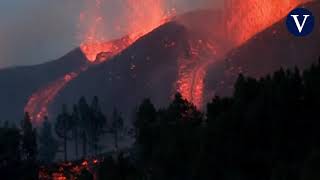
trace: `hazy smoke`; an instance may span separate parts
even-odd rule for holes
[[[29,0],[25,1],[17,0],[1,0],[0,5],[0,68],[10,66],[42,63],[59,57],[63,55],[74,47],[78,46],[81,40],[78,33],[81,32],[81,27],[79,27],[79,19],[80,13],[88,2],[92,1],[93,5],[95,0]],[[121,16],[121,1],[117,0],[100,0],[105,4],[103,7],[105,20],[110,22],[107,24],[115,25],[120,24],[123,19]],[[176,7],[179,13],[191,10],[195,8],[200,8],[207,7],[208,3],[219,4],[220,0],[167,0],[168,6]],[[123,31],[117,30],[114,26],[108,29],[107,39],[122,35]],[[115,19],[121,22],[114,22]]]

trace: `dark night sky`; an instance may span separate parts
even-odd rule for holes
[[[11,66],[35,64],[47,61],[60,57],[78,45],[81,40],[78,33],[81,32],[81,27],[79,27],[79,16],[80,12],[87,8],[88,1],[94,4],[94,0],[0,0],[0,68]],[[180,13],[184,11],[188,11],[194,9],[211,6],[219,6],[221,0],[168,0],[168,6],[174,5]],[[122,13],[120,9],[122,0],[101,0],[104,5],[104,16],[109,18],[121,16]],[[114,32],[115,33],[109,33],[108,38],[116,37],[121,35]],[[108,31],[113,31],[111,27]]]

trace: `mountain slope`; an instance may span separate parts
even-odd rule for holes
[[[320,22],[319,18],[316,18],[316,26],[312,34],[306,37],[296,37],[289,33],[285,25],[286,17],[255,36],[241,46],[233,50],[226,55],[225,60],[218,65],[211,66],[208,72],[206,82],[207,88],[207,94],[213,91],[217,94],[222,95],[229,95],[232,91],[233,84],[239,73],[241,73],[253,77],[260,77],[269,73],[271,73],[281,68],[292,68],[296,66],[303,69],[309,66],[313,63],[317,61],[320,55]],[[311,2],[302,6],[312,11],[315,17],[320,17],[320,2]]]
[[[173,22],[163,25],[139,40],[122,53],[115,57],[111,60],[100,64],[90,64],[90,68],[85,72],[80,73],[79,77],[67,84],[66,89],[58,92],[57,100],[54,99],[50,112],[57,112],[62,103],[75,103],[81,95],[91,96],[96,95],[103,97],[106,93],[108,97],[104,101],[105,107],[114,106],[123,106],[125,111],[135,106],[145,97],[150,97],[155,100],[158,105],[164,104],[173,95],[176,90],[175,84],[178,76],[178,62],[181,57],[190,57],[190,51],[189,41],[197,41],[200,39],[215,39],[219,36],[205,28],[195,28],[192,32],[190,27],[195,27],[199,20],[207,18],[211,21],[221,21],[219,13],[208,10],[190,13],[176,17],[175,21],[179,21],[180,24]],[[0,71],[0,83],[4,85],[0,90],[0,98],[4,99],[0,103],[0,112],[5,119],[18,121],[22,116],[23,110],[29,99],[39,96],[32,94],[36,92],[42,97],[48,93],[40,93],[46,90],[47,86],[55,85],[65,77],[66,73],[74,72],[85,65],[89,65],[80,50],[76,49],[58,60],[40,65],[5,69]],[[38,105],[47,104],[47,99],[42,99],[40,104],[30,103],[34,109],[42,109]],[[54,93],[60,88],[50,89],[48,96],[56,97],[50,93]],[[122,100],[116,100],[116,97],[123,98]],[[187,34],[185,26],[189,28]],[[107,78],[111,82],[105,82]],[[51,114],[54,118],[55,113]],[[115,102],[122,102],[118,104]]]
[[[131,110],[139,104],[143,98],[151,98],[158,105],[166,104],[173,93],[174,86],[177,76],[177,60],[181,53],[186,51],[188,46],[186,29],[182,26],[175,23],[169,23],[159,28],[140,39],[135,43],[120,54],[112,59],[90,69],[86,72],[82,74],[68,85],[60,94],[55,101],[51,109],[54,115],[60,109],[62,103],[72,104],[77,102],[81,95],[91,98],[96,95],[100,97],[101,104],[105,112],[111,112],[111,108],[118,108],[126,115],[131,115]]]
[[[42,87],[58,78],[63,77],[67,73],[75,70],[81,67],[82,65],[87,64],[87,61],[81,52],[79,48],[72,51],[66,55],[57,60],[42,64],[39,65],[29,66],[16,67],[4,69],[0,71],[0,85],[1,83],[0,92],[0,112],[2,120],[19,121],[23,116],[23,109],[32,93]]]
[[[50,109],[51,114],[55,114],[61,110],[61,104],[73,104],[77,102],[81,96],[86,96],[89,100],[96,95],[100,98],[103,110],[107,113],[111,113],[113,108],[118,108],[127,118],[131,118],[133,111],[144,98],[151,98],[155,105],[160,106],[167,104],[179,88],[177,84],[181,78],[179,74],[182,66],[186,65],[188,69],[184,69],[190,76],[191,81],[196,81],[198,69],[193,66],[199,66],[201,72],[202,58],[192,58],[197,55],[201,51],[193,52],[193,46],[214,42],[219,42],[223,48],[216,54],[205,56],[214,58],[223,54],[230,46],[223,37],[227,36],[221,27],[212,32],[211,27],[202,22],[206,21],[222,23],[221,12],[207,10],[203,10],[185,14],[174,19],[174,21],[167,23],[154,30],[141,38],[134,43],[117,56],[83,73],[76,79],[71,82],[60,94],[56,99]],[[197,88],[195,82],[190,82],[191,86]],[[197,26],[202,23],[202,27]]]
[[[95,95],[99,96],[104,112],[111,113],[113,108],[118,108],[128,118],[132,118],[132,110],[145,98],[151,98],[158,107],[166,104],[177,90],[181,70],[186,70],[189,75],[190,81],[197,91],[198,87],[197,81],[201,80],[201,76],[205,76],[204,98],[204,102],[208,101],[215,95],[229,95],[232,91],[232,87],[239,72],[255,77],[259,77],[282,67],[290,67],[297,66],[304,68],[317,60],[320,53],[320,46],[319,42],[320,34],[319,19],[314,33],[305,38],[297,38],[288,33],[283,19],[255,36],[241,46],[230,51],[232,44],[225,37],[229,35],[223,29],[224,20],[221,13],[206,10],[190,13],[177,17],[175,22],[167,23],[142,37],[122,52],[111,59],[100,64],[92,64],[88,70],[79,74],[79,76],[66,85],[50,105],[49,110],[50,119],[54,119],[62,104],[75,104],[81,96],[86,96],[89,100]],[[0,71],[1,94],[0,111],[5,120],[18,120],[22,117],[23,109],[32,93],[51,82],[88,63],[78,48],[59,60],[35,66],[5,69]],[[217,52],[208,55],[206,51],[194,51],[194,47],[198,48],[205,44],[217,46]],[[320,9],[319,2],[305,4],[305,6],[312,11],[316,17],[320,17]],[[212,32],[211,24],[219,24]],[[187,69],[180,68],[182,66],[187,67]],[[194,93],[193,88],[189,92]],[[192,68],[196,66],[200,68]]]

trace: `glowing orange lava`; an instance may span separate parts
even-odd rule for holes
[[[131,39],[136,40],[141,37],[168,21],[171,16],[176,12],[172,11],[167,12],[165,11],[166,5],[164,0],[127,0],[126,2],[127,6],[128,18],[128,33]]]
[[[217,49],[220,47],[215,45],[211,42],[201,40],[189,42],[190,50],[190,54],[186,57],[180,57],[178,64],[178,79],[176,84],[177,86],[177,91],[180,92],[183,97],[190,102],[191,102],[199,108],[203,105],[203,101],[204,81],[209,64],[214,63],[214,60],[218,58],[222,51],[223,50]]]
[[[91,62],[100,63],[104,61],[117,54],[126,48],[131,44],[132,44],[132,40],[128,37],[126,37],[119,40],[112,41],[106,42],[99,42],[99,41],[83,43],[80,46],[81,50],[85,55],[87,59]],[[99,59],[98,56],[98,54],[105,52],[103,53],[109,53],[111,56],[108,58]]]
[[[104,28],[106,24],[101,12],[103,11],[101,6],[102,2],[101,0],[95,0],[93,6],[91,0],[86,0],[87,5],[87,9],[80,14],[80,20],[81,22],[85,20],[89,21],[89,26],[84,33],[84,38],[80,46],[81,50],[90,62],[100,63],[109,59],[122,51],[133,43],[139,38],[143,36],[167,21],[170,14],[164,12],[164,0],[127,0],[126,2],[127,20],[128,18],[127,33],[130,35],[118,40],[110,41],[106,41]],[[48,107],[52,101],[57,95],[67,84],[78,76],[83,70],[67,73],[64,77],[60,78],[32,94],[27,103],[24,110],[29,113],[34,123],[39,125],[43,120],[44,116],[48,116]],[[81,69],[86,69],[89,67],[82,67]]]
[[[85,32],[80,48],[90,62],[100,63],[109,59],[129,46],[138,39],[159,26],[168,21],[170,16],[172,15],[172,11],[166,12],[164,0],[125,0],[126,12],[128,23],[124,28],[126,29],[128,36],[117,41],[107,41],[105,28],[117,29],[114,27],[110,27],[106,24],[105,19],[102,15],[103,10],[101,6],[102,1],[96,0],[92,7],[92,1],[88,0],[89,6],[88,10],[80,14],[80,20],[89,19],[89,24],[88,28]],[[226,0],[226,29],[229,41],[233,42],[233,46],[236,47],[242,44],[255,35],[281,19],[282,17],[286,16],[289,11],[301,3],[308,0]],[[192,40],[190,43],[190,56],[181,58],[178,63],[178,79],[176,83],[177,89],[186,99],[192,102],[200,108],[203,103],[204,76],[205,77],[208,65],[214,62],[212,57],[218,57],[224,55],[218,43],[205,41],[196,41]],[[71,72],[37,91],[31,96],[24,110],[29,112],[36,123],[40,123],[43,117],[48,114],[48,106],[60,91],[83,71]],[[99,53],[105,53],[97,58]]]
[[[232,43],[234,48],[244,43],[255,35],[278,21],[287,15],[287,13],[300,4],[308,0],[225,0],[226,8],[225,6],[226,16],[226,30],[228,33],[228,38]],[[213,48],[209,42],[209,46],[199,46],[198,42],[190,42],[192,56],[187,59],[183,57],[180,58],[179,65],[177,85],[177,89],[183,96],[185,98],[190,101],[198,107],[201,108],[203,101],[203,96],[204,80],[208,65],[214,62],[213,60],[217,53],[217,48]],[[209,50],[213,50],[211,56],[205,58],[203,50]],[[224,53],[221,49],[217,54],[221,57]]]
[[[80,72],[86,70],[86,68],[82,68],[81,71],[68,73],[61,78],[51,83],[45,87],[40,89],[32,94],[27,103],[25,107],[24,111],[29,113],[32,121],[34,124],[38,124],[43,121],[45,116],[48,116],[48,107],[52,101],[57,95],[60,91],[62,89],[72,80],[78,76]]]
[[[237,46],[242,44],[255,35],[273,24],[277,22],[288,14],[289,12],[300,4],[305,2],[309,0],[244,0],[226,0],[226,8],[229,15],[227,23],[227,27],[229,35],[230,40]]]
[[[101,160],[95,159],[91,160],[86,160],[75,162],[64,162],[47,166],[43,166],[39,168],[39,171],[38,176],[39,180],[75,180],[79,179],[78,175],[81,175],[82,171],[85,170],[89,171],[94,177],[94,179],[98,179],[96,177],[96,172],[95,168],[100,164]]]
[[[106,32],[104,32],[105,19],[103,18],[102,13],[101,0],[97,0],[93,1],[89,0],[85,0],[85,7],[86,7],[84,11],[80,13],[80,25],[85,24],[86,26],[84,30],[83,34],[81,34],[82,41],[80,45],[81,50],[89,61],[94,62],[96,59],[96,57],[99,53],[104,52],[111,52],[116,48],[110,43],[106,43],[104,38]],[[94,3],[91,2],[96,2]]]
[[[102,52],[111,52],[115,54],[121,51],[132,44],[138,39],[151,31],[156,28],[168,21],[170,16],[171,16],[175,13],[172,11],[166,12],[164,0],[126,0],[125,3],[124,14],[126,15],[127,25],[124,27],[128,36],[125,43],[120,45],[108,42],[106,42],[105,38],[101,34],[101,29],[97,28],[102,22],[104,18],[101,15],[101,3],[102,2],[98,1],[95,7],[92,8],[96,10],[91,10],[96,14],[96,18],[92,22],[89,27],[86,33],[83,41],[80,46],[82,51],[85,55],[89,61],[94,62],[98,54]],[[82,15],[81,18],[82,20],[84,15]],[[112,28],[116,30],[116,27]]]

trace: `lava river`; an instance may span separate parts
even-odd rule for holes
[[[138,39],[161,25],[168,21],[174,12],[174,10],[167,12],[164,9],[164,0],[126,0],[125,4],[129,22],[126,27],[129,35],[119,40],[111,41],[106,41],[103,36],[101,25],[105,26],[103,17],[101,13],[103,12],[102,7],[102,1],[98,0],[94,1],[86,0],[87,5],[87,9],[80,13],[80,23],[87,21],[88,27],[83,34],[83,40],[79,47],[90,63],[86,65],[73,72],[69,72],[62,77],[54,81],[49,83],[32,94],[29,99],[24,109],[24,111],[29,113],[33,123],[37,125],[41,124],[45,116],[48,116],[48,108],[53,100],[64,87],[81,73],[91,67],[90,62],[95,65],[101,63],[110,59],[128,47]],[[92,2],[96,3],[92,6]]]
[[[227,37],[225,37],[232,45],[231,49],[241,45],[258,33],[277,22],[284,17],[294,8],[300,4],[309,1],[307,0],[225,0],[225,6],[224,10],[226,23],[223,30],[227,32]],[[177,85],[177,89],[182,95],[185,98],[200,108],[204,104],[203,99],[204,79],[206,75],[207,69],[210,64],[214,63],[229,51],[218,44],[213,42],[209,42],[206,40],[201,39],[199,40],[190,42],[190,53],[191,55],[189,59],[182,57],[179,61],[179,69]],[[212,26],[215,27],[214,23]]]
[[[97,0],[94,6],[88,11],[81,14],[81,21],[85,20],[90,12],[92,17],[90,21],[91,24],[84,34],[84,37],[80,47],[82,51],[89,61],[95,64],[105,61],[117,54],[132,44],[139,38],[166,22],[172,16],[171,12],[166,12],[164,0],[126,0],[129,24],[125,27],[129,36],[117,43],[111,41],[106,43],[103,33],[99,32],[101,24],[105,26],[103,18],[99,12],[102,11],[101,2]],[[228,35],[227,40],[231,42],[234,48],[244,43],[253,36],[286,16],[289,11],[304,1],[297,0],[225,0],[225,19],[226,23],[224,29]],[[178,62],[178,78],[175,87],[185,98],[193,103],[200,108],[203,103],[204,78],[205,78],[208,66],[213,63],[218,59],[222,59],[227,50],[222,48],[218,43],[201,39],[189,41],[190,51],[188,56],[182,56]],[[71,72],[35,92],[31,95],[27,104],[24,110],[29,113],[33,121],[38,125],[48,113],[48,107],[59,92],[71,81],[91,66],[81,67],[81,68],[75,72]],[[103,56],[96,56],[103,52],[108,54]],[[212,31],[216,30],[212,27]]]

